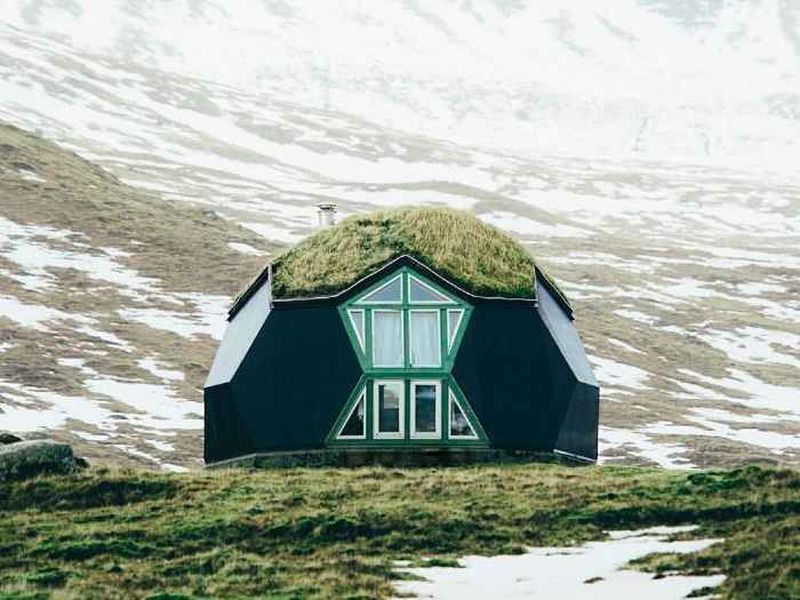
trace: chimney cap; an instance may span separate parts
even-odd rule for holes
[[[337,209],[337,207],[335,203],[326,202],[317,204],[318,210],[318,223],[319,227],[330,227],[335,225],[335,216]]]

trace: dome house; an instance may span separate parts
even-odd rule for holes
[[[235,301],[229,313],[229,323],[205,384],[205,461],[210,464],[255,457],[302,456],[343,464],[402,457],[429,461],[474,460],[506,454],[553,452],[588,461],[596,460],[599,407],[599,389],[576,330],[573,309],[559,288],[517,241],[466,212],[437,208],[407,208],[352,216],[335,225],[323,228],[271,262]]]

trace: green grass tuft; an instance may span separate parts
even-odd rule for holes
[[[59,587],[64,585],[69,575],[57,568],[55,569],[47,569],[35,571],[35,572],[28,575],[26,579],[29,584],[38,587]]]

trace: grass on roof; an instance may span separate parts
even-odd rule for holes
[[[388,261],[405,254],[410,255],[475,295],[535,298],[533,275],[534,260],[522,246],[508,235],[489,225],[467,212],[443,208],[402,208],[352,216],[333,227],[321,230],[281,256],[273,264],[273,293],[276,298],[305,297],[337,293],[380,267]]]

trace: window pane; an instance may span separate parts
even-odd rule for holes
[[[438,311],[410,311],[410,353],[412,366],[429,366],[436,367],[440,366],[440,340],[439,317]]]
[[[352,326],[355,332],[362,351],[364,350],[364,341],[365,337],[364,332],[364,310],[349,310],[348,312]]]
[[[339,437],[363,437],[365,434],[365,398],[363,392],[347,421],[340,432]]]
[[[401,311],[373,311],[373,362],[375,366],[390,367],[404,367],[404,361],[402,315]]]
[[[422,283],[412,276],[410,278],[409,290],[410,302],[417,302],[453,303],[450,299],[432,288]]]
[[[448,324],[448,349],[452,348],[463,314],[464,310],[447,310]]]
[[[402,300],[402,277],[398,277],[376,290],[358,300],[358,303],[368,303],[372,302],[385,303],[400,303]]]
[[[416,384],[414,387],[414,402],[415,432],[422,433],[435,433],[437,429],[436,407],[437,403],[437,386],[432,384]]]
[[[477,437],[465,414],[456,400],[452,392],[449,399],[450,405],[450,437]]]
[[[402,384],[398,383],[396,384],[378,384],[378,431],[382,433],[400,433],[400,387]]]

